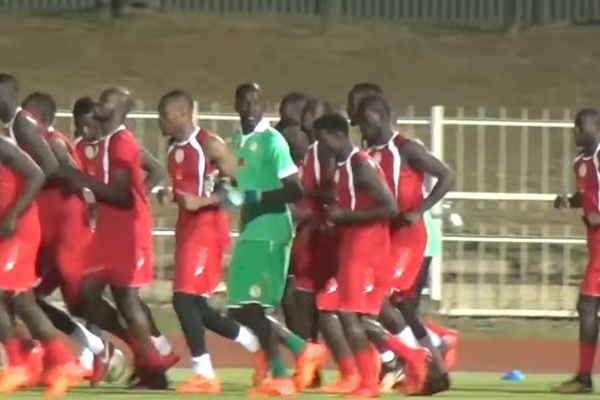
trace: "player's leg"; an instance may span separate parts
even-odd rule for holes
[[[163,359],[164,363],[167,368],[171,368],[179,362],[180,357],[174,352],[170,342],[166,336],[162,334],[156,323],[151,310],[149,306],[140,298],[141,305],[145,313],[150,326],[151,338],[154,345]]]
[[[378,378],[377,373],[379,366],[375,364],[375,359],[365,330],[362,324],[361,318],[355,312],[345,311],[339,311],[338,315],[346,337],[354,356],[360,377],[360,386],[353,393],[357,395],[366,396],[378,395]]]
[[[285,324],[291,331],[297,333],[301,327],[298,321],[298,315],[299,309],[296,304],[296,300],[294,296],[295,286],[295,279],[293,275],[289,275],[286,281],[286,285],[283,297],[281,303]]]
[[[360,383],[360,378],[354,357],[351,349],[346,339],[343,328],[337,315],[331,311],[323,310],[319,312],[319,326],[325,342],[331,352],[340,373],[339,380],[322,388],[325,393],[339,393],[343,394],[352,392],[357,389]]]
[[[592,373],[597,345],[599,330],[598,312],[600,307],[600,297],[581,293],[580,294],[577,305],[577,309],[579,318],[579,364],[577,373],[573,378],[563,383],[553,390],[557,392],[566,394],[571,393],[589,393],[593,391]]]
[[[177,392],[182,393],[207,393],[215,394],[220,392],[220,382],[214,372],[209,354],[206,348],[205,333],[202,312],[197,306],[196,299],[198,295],[180,292],[174,292],[172,302],[189,349],[192,357],[192,365],[195,375],[189,380],[185,382],[177,388]]]
[[[427,285],[429,278],[429,274],[432,257],[424,257],[423,261],[418,274],[415,285],[415,290],[413,298],[414,303],[414,307],[419,310],[422,294],[424,289]]]
[[[83,378],[83,371],[80,366],[76,363],[73,357],[60,338],[58,332],[54,327],[52,323],[38,305],[32,291],[25,291],[19,293],[14,296],[15,308],[17,314],[25,324],[34,338],[41,341],[45,351],[45,365],[49,366],[48,374],[49,390],[46,392],[48,396],[55,397],[62,396],[71,386],[75,384]]]

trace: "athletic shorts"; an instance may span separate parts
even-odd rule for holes
[[[592,296],[600,296],[600,228],[587,228],[588,261],[580,288],[580,293]]]
[[[15,231],[11,237],[0,239],[0,289],[8,291],[14,291],[18,292],[32,289],[38,282],[35,269],[36,258],[40,242],[41,235],[39,221],[37,205],[34,203],[30,208],[25,211],[18,220]]]
[[[289,243],[280,243],[272,241],[238,241],[234,248],[231,262],[228,269],[227,280],[228,301],[230,308],[245,304],[257,303],[267,307],[275,307],[279,305],[285,290],[288,271],[290,247]]]
[[[392,295],[404,297],[412,295],[416,287],[418,276],[423,262],[427,239],[426,227],[422,219],[415,223],[414,225],[391,229],[391,235],[390,264],[393,270],[392,287]]]

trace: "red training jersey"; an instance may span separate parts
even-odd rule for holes
[[[216,180],[219,174],[219,170],[204,153],[202,145],[211,137],[217,137],[210,132],[198,127],[186,142],[174,142],[167,151],[167,169],[172,182],[175,199],[177,199],[177,190],[198,196],[209,197],[214,193]],[[218,235],[221,241],[229,242],[229,227],[227,213],[218,205],[203,208],[197,211],[179,210],[177,229],[177,235],[191,235],[201,229],[208,235]]]
[[[590,157],[585,157],[582,151],[573,162],[576,181],[577,189],[580,194],[582,206],[584,213],[595,213],[600,212],[600,145]]]
[[[98,200],[98,218],[96,228],[96,236],[110,241],[117,240],[124,235],[130,235],[136,246],[152,246],[152,220],[150,207],[146,196],[146,192],[141,165],[141,155],[139,146],[133,134],[122,124],[112,133],[93,143],[83,143],[83,164],[85,172],[97,180],[109,185],[114,179],[115,171],[124,169],[129,171],[131,178],[131,194],[133,201],[131,208],[120,208]]]
[[[397,201],[398,207],[400,212],[404,212],[418,208],[422,206],[424,198],[423,188],[425,175],[424,172],[415,170],[402,160],[399,149],[410,140],[401,134],[397,132],[386,144],[378,146],[372,146],[366,151],[381,168],[385,175],[386,181]]]

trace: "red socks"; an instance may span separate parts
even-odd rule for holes
[[[446,335],[451,335],[456,334],[456,331],[455,331],[437,323],[432,320],[428,319],[425,324],[427,328],[428,328],[439,336],[442,337]]]
[[[355,361],[353,357],[349,355],[347,355],[336,361],[336,363],[341,374],[341,377],[344,378],[355,375],[358,373]]]
[[[391,335],[386,335],[384,342],[385,346],[393,352],[398,356],[404,359],[411,360],[415,357],[413,357],[415,351],[416,350],[404,344],[400,339],[395,336]]]
[[[11,338],[13,339],[8,339],[3,343],[7,354],[8,360],[8,365],[12,367],[21,366],[25,365],[25,358],[23,352],[21,343],[21,339],[17,338]]]
[[[74,360],[73,356],[66,347],[59,337],[55,337],[47,341],[41,342],[45,350],[45,357],[47,357],[47,363],[44,364],[54,367],[64,365]]]
[[[595,342],[594,344],[580,343],[579,346],[579,369],[578,373],[583,375],[587,375],[591,374],[593,368],[597,344]]]
[[[361,378],[361,387],[370,387],[377,386],[377,377],[375,376],[377,368],[375,364],[375,360],[372,353],[370,349],[368,349],[361,351],[357,352],[354,356],[356,361],[357,368]]]
[[[127,332],[127,334],[122,338],[131,349],[135,357],[136,366],[143,366],[155,369],[164,369],[163,362],[158,351],[152,343],[151,341],[148,349],[143,349],[141,345],[138,337],[135,332]]]

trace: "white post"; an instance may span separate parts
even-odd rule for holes
[[[199,117],[198,107],[198,103],[199,102],[195,101],[193,103],[193,121],[196,122],[199,120],[200,116]]]
[[[431,110],[431,149],[433,154],[442,161],[444,157],[444,143],[443,139],[444,127],[444,106],[434,106]],[[443,255],[443,232],[440,236],[441,243],[438,244],[440,249],[440,254],[432,259],[430,267],[431,287],[430,298],[435,301],[442,301],[442,270],[441,270]],[[432,209],[432,215],[434,218],[434,222],[439,230],[442,231],[442,219],[439,218],[442,214],[442,204],[438,202]]]

